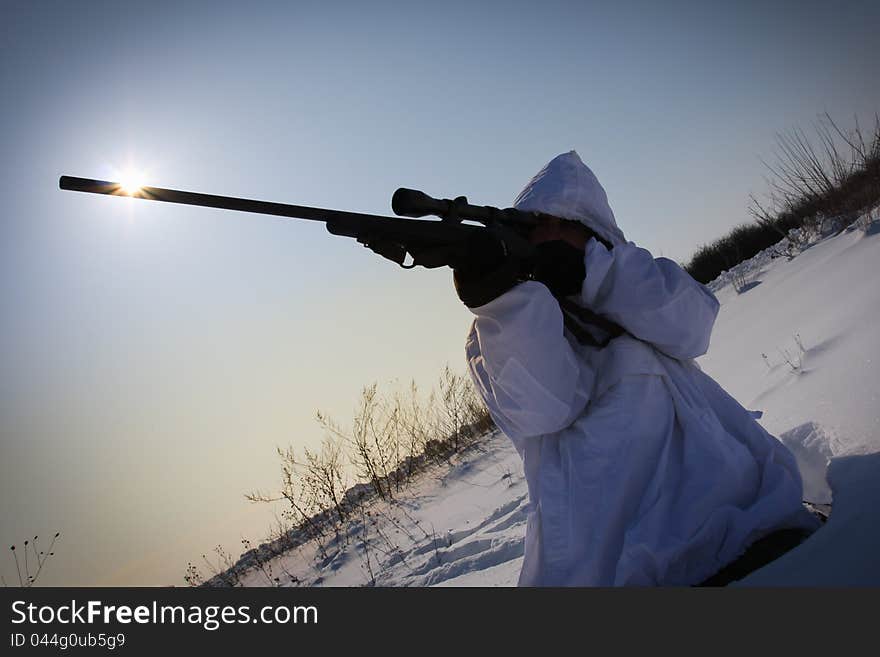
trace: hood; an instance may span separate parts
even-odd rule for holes
[[[626,243],[626,239],[616,223],[614,215],[609,205],[605,191],[593,173],[582,161],[573,149],[554,158],[535,175],[514,201],[514,208],[525,211],[536,211],[580,222],[614,245]]]

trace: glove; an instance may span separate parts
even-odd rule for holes
[[[517,259],[508,257],[505,245],[498,237],[485,230],[474,233],[468,240],[464,254],[453,270],[453,281],[459,297],[464,304],[470,308],[474,308],[490,302],[522,281],[522,263]]]
[[[581,292],[585,274],[584,251],[576,248],[563,240],[555,240],[540,243],[536,245],[532,273],[532,279],[540,282],[547,286],[553,295],[558,298],[577,294]]]

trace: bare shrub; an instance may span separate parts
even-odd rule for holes
[[[319,410],[315,417],[326,433],[320,451],[303,450],[301,459],[292,447],[276,448],[282,464],[282,486],[278,494],[251,493],[245,496],[251,501],[268,503],[285,501],[289,507],[284,513],[285,522],[279,521],[271,541],[247,552],[234,564],[221,563],[237,574],[221,578],[215,565],[203,557],[213,575],[207,579],[194,564],[188,564],[186,580],[193,585],[238,585],[239,573],[258,567],[270,584],[277,585],[281,581],[269,567],[269,559],[310,541],[315,542],[321,561],[316,567],[321,568],[332,559],[327,546],[342,549],[348,540],[356,536],[368,584],[374,584],[381,554],[388,560],[401,559],[401,551],[392,538],[381,531],[376,523],[376,513],[387,520],[396,532],[403,532],[415,541],[415,533],[428,534],[397,500],[398,494],[411,483],[415,475],[431,464],[449,460],[455,454],[476,444],[476,439],[495,427],[488,411],[468,378],[446,366],[435,389],[424,398],[414,380],[405,391],[397,388],[388,393],[380,391],[377,382],[365,387],[357,404],[351,428],[344,427]],[[394,512],[383,516],[379,503],[385,504]],[[359,482],[349,486],[350,475]],[[298,580],[286,572],[291,581]]]
[[[802,368],[802,357],[800,353],[794,353],[785,348],[780,348],[779,352],[783,360],[788,366],[793,373],[799,373]]]
[[[393,403],[397,411],[397,423],[395,427],[398,433],[398,443],[405,454],[400,472],[404,485],[409,484],[413,477],[420,467],[420,459],[423,454],[429,438],[430,429],[427,411],[421,402],[419,388],[413,379],[409,385],[408,396],[404,396],[399,390],[394,392]]]
[[[491,428],[492,424],[485,406],[477,394],[469,378],[455,372],[447,364],[439,380],[438,430],[435,435],[445,436],[451,443],[452,453],[456,452],[468,444],[475,438]]]
[[[358,479],[367,482],[381,499],[393,499],[393,490],[388,476],[398,463],[396,457],[400,454],[398,424],[396,409],[389,407],[378,393],[378,386],[376,382],[363,388],[351,430],[344,429],[329,417],[319,411],[316,416],[318,421],[326,430],[343,440],[348,445],[350,463],[354,466]]]
[[[17,545],[13,544],[10,549],[16,568],[16,573],[19,586],[27,588],[35,584],[49,558],[55,554],[53,550],[56,542],[60,535],[59,531],[52,538],[47,548],[42,551],[39,547],[39,535],[35,535],[32,539],[25,540],[19,550]],[[4,578],[0,578],[4,586],[9,585]]]
[[[753,287],[756,283],[757,272],[753,269],[749,269],[744,266],[737,266],[732,269],[730,273],[731,277],[730,280],[737,294],[741,294]]]
[[[796,345],[796,350],[790,350],[787,348],[780,348],[779,351],[783,361],[788,366],[792,373],[798,374],[803,371],[803,360],[807,350],[799,333],[796,333],[793,338]]]
[[[772,161],[762,161],[767,171],[765,178],[768,190],[765,198],[749,197],[748,211],[755,221],[752,225],[739,226],[723,237],[698,249],[685,268],[692,277],[702,283],[709,283],[725,270],[784,239],[789,239],[779,249],[777,254],[792,259],[817,238],[841,230],[878,204],[880,200],[880,115],[875,114],[873,130],[867,137],[856,118],[854,128],[845,130],[826,112],[812,125],[812,138],[801,127],[776,135]]]
[[[303,449],[304,459],[298,458],[293,447],[276,448],[282,466],[282,486],[278,495],[268,495],[258,492],[246,494],[248,501],[269,503],[284,500],[289,504],[288,517],[294,526],[304,531],[309,539],[317,539],[323,550],[321,541],[329,530],[338,540],[342,536],[340,529],[350,512],[350,502],[347,498],[348,480],[343,457],[343,445],[339,439],[329,435],[324,438],[320,451],[312,452],[307,448]],[[284,542],[288,533],[281,533],[276,541]]]
[[[189,585],[194,587],[206,585],[224,587],[235,587],[240,585],[240,571],[235,567],[235,563],[230,554],[218,545],[212,550],[216,555],[216,563],[211,561],[206,554],[201,555],[202,561],[208,569],[209,573],[207,577],[203,574],[200,568],[191,562],[187,564],[186,573],[184,579]]]

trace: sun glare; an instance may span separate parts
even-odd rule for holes
[[[144,185],[144,176],[143,172],[137,171],[132,169],[128,169],[121,172],[119,176],[119,182],[121,191],[126,194],[131,196],[139,192]]]

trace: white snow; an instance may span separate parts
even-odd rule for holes
[[[875,278],[880,257],[880,231],[853,229],[818,241],[792,259],[770,257],[770,249],[738,267],[751,285],[738,295],[728,272],[710,285],[722,304],[708,354],[699,360],[701,366],[748,409],[763,411],[762,424],[794,452],[804,479],[806,500],[822,504],[834,502],[829,523],[799,547],[736,585],[880,585],[880,516],[880,349],[880,286]],[[447,465],[433,467],[392,503],[375,501],[365,507],[362,517],[349,523],[345,535],[307,543],[274,557],[264,548],[259,566],[249,569],[240,580],[243,585],[406,586],[515,586],[522,560],[527,494],[521,462],[507,439],[497,431]]]
[[[375,501],[367,505],[363,515],[357,514],[343,537],[328,536],[325,541],[313,541],[273,558],[262,568],[253,568],[243,579],[243,585],[270,585],[277,576],[282,585],[291,583],[292,574],[300,585],[359,586],[372,582],[379,586],[512,586],[516,584],[522,560],[527,492],[520,459],[508,439],[497,430],[454,459],[454,464],[435,466],[392,502]]]

